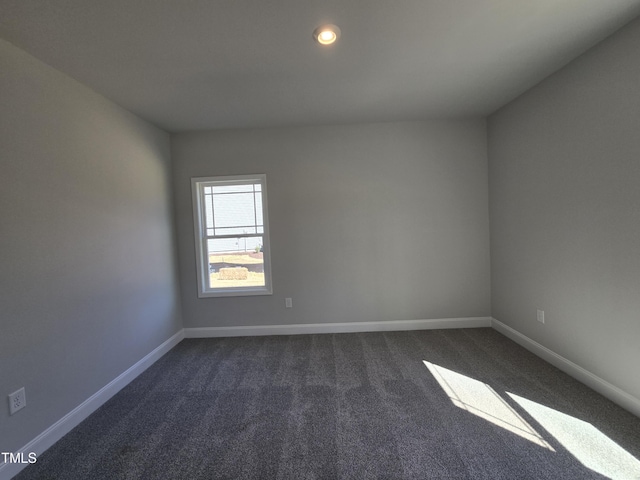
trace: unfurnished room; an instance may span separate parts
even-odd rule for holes
[[[640,0],[0,0],[0,398],[0,479],[492,479],[640,479]]]

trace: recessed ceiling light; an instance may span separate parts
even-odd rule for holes
[[[335,42],[339,37],[341,32],[339,28],[335,25],[324,25],[315,29],[313,33],[313,37],[316,41],[322,45],[329,45]]]

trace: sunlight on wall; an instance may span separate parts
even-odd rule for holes
[[[613,478],[640,479],[640,462],[625,450],[592,425],[588,423],[517,395],[507,392],[507,394],[525,410],[545,429],[552,435],[577,459],[585,466],[603,475]]]
[[[423,360],[426,366],[452,401],[456,406],[522,437],[542,447],[555,451],[531,426],[488,385],[481,382],[445,368]]]

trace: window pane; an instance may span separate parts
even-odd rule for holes
[[[215,228],[215,236],[228,235],[240,235],[253,234],[260,233],[255,226],[243,226],[239,227],[233,227]]]
[[[222,194],[213,196],[214,216],[215,228],[255,225],[255,214],[254,197],[253,193],[235,193],[233,194]]]
[[[262,226],[263,224],[262,198],[262,197],[261,193],[256,193],[255,196],[255,200],[256,208],[255,206],[256,223],[258,226]]]
[[[211,239],[207,241],[207,253],[209,265],[208,279],[210,288],[265,287],[264,262],[262,248],[263,236],[254,236],[235,239]]]
[[[243,193],[252,193],[254,188],[253,184],[241,184],[239,185],[231,185],[217,186],[213,186],[213,193],[216,194]]]
[[[213,228],[213,213],[212,198],[213,198],[211,194],[204,194],[205,220],[205,224],[206,228]],[[212,187],[206,187],[210,189]]]

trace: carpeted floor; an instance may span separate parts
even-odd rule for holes
[[[185,340],[19,474],[17,479],[374,479],[640,479],[640,420],[494,331],[481,329]]]

